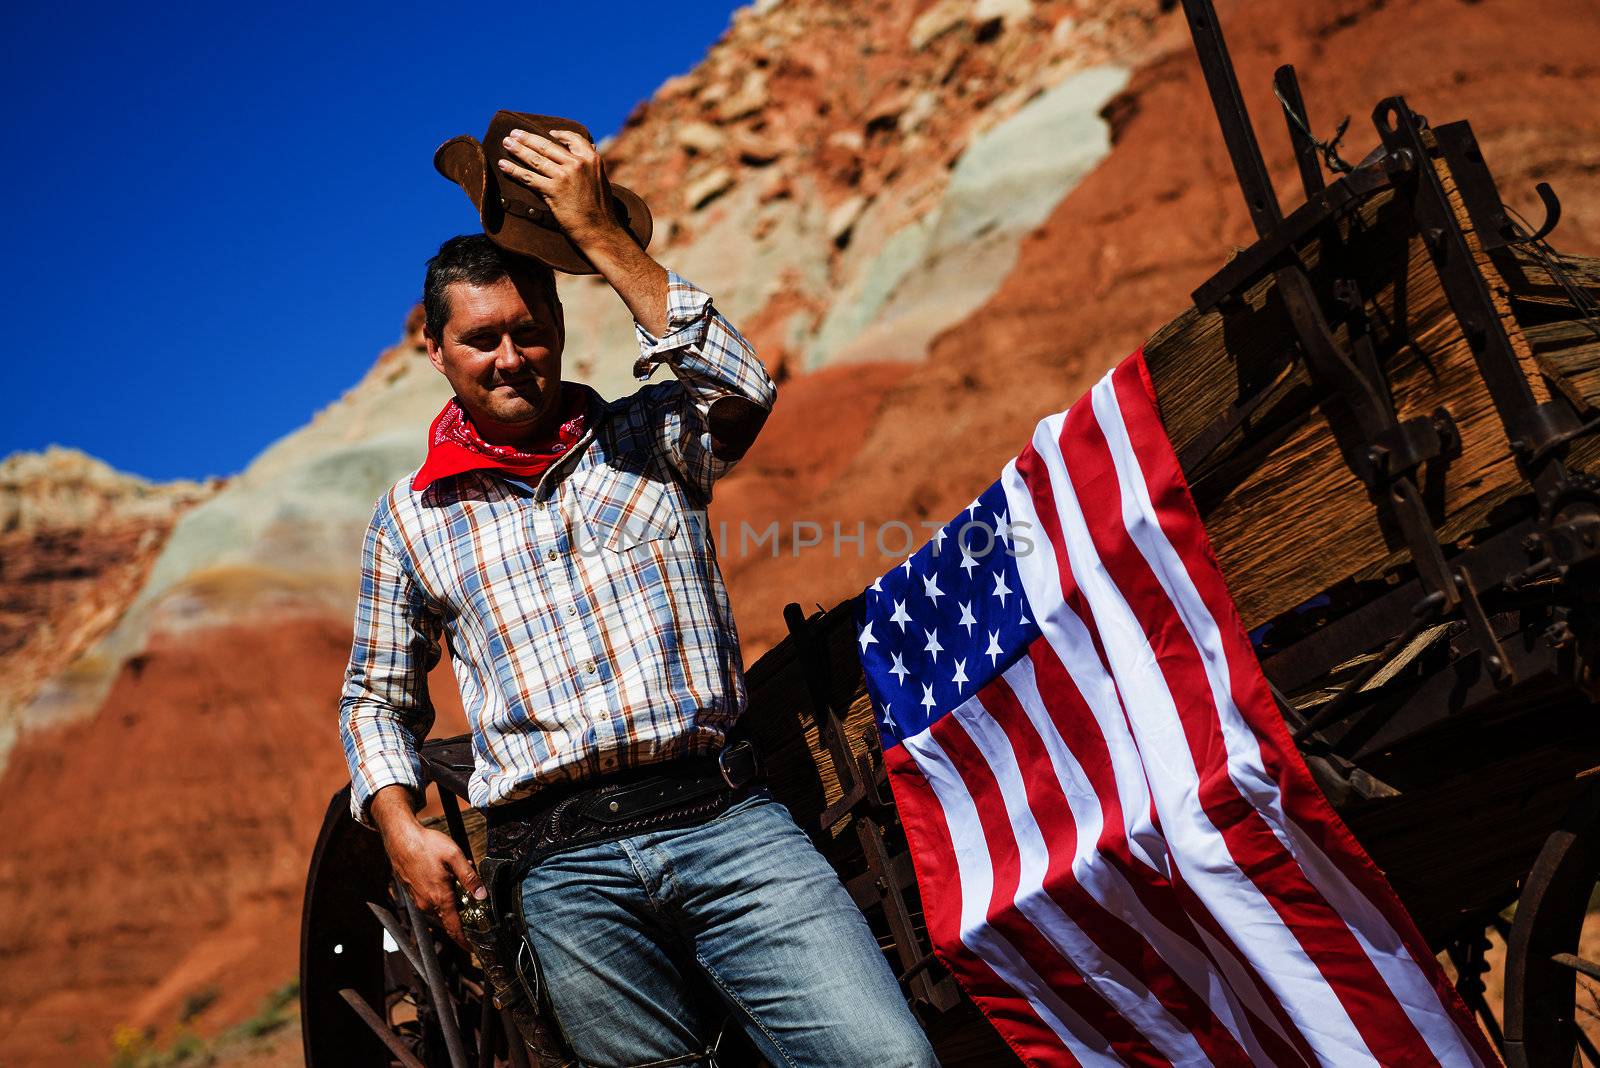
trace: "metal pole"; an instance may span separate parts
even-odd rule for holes
[[[1182,0],[1197,53],[1232,162],[1258,235],[1264,237],[1283,221],[1278,201],[1258,145],[1213,5],[1209,0]]]
[[[406,908],[423,966],[424,977],[438,1017],[452,1068],[469,1068],[453,1005],[446,990],[436,950],[422,914],[403,887],[396,880],[396,889]]]

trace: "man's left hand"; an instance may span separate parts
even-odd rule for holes
[[[604,175],[604,163],[597,151],[586,139],[570,131],[552,130],[548,138],[535,133],[515,129],[503,142],[506,152],[517,161],[502,159],[499,165],[504,174],[543,196],[557,222],[579,247],[611,235],[620,228],[611,208],[609,188]]]

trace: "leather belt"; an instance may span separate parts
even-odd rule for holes
[[[484,811],[488,827],[487,853],[496,857],[515,858],[523,871],[554,853],[649,832],[684,828],[714,819],[759,780],[761,771],[755,747],[748,741],[739,741],[712,755],[689,757],[637,768],[572,785],[547,788],[529,798],[490,807]]]

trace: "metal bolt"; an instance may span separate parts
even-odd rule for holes
[[[1575,638],[1568,621],[1562,620],[1551,624],[1544,632],[1544,638],[1553,648],[1560,649],[1570,645]]]
[[[609,811],[613,813],[618,812],[620,808],[620,804],[616,801],[611,801],[608,806]]]

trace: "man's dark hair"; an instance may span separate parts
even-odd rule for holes
[[[553,270],[541,262],[503,250],[482,233],[452,237],[443,243],[436,254],[427,261],[423,297],[425,333],[436,341],[440,340],[450,314],[447,286],[456,283],[486,286],[513,275],[533,280],[540,291],[544,293],[552,310],[560,306]]]

